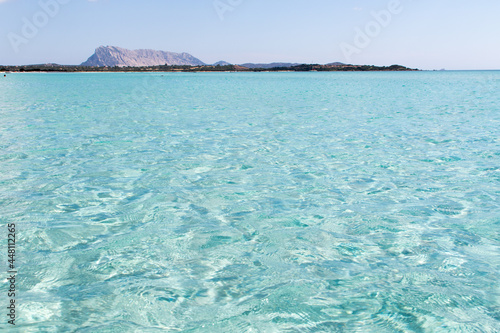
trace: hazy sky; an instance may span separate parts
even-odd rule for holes
[[[53,62],[63,64],[78,64],[86,60],[99,45],[112,45],[131,49],[146,48],[189,53],[207,63],[223,60],[233,63],[286,61],[291,62],[326,63],[338,61],[347,63],[385,65],[398,64],[424,69],[500,69],[500,0],[258,0],[45,0],[0,0],[0,64],[15,65]]]

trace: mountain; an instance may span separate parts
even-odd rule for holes
[[[215,63],[214,62],[213,66],[227,66],[232,65],[232,64],[225,61],[220,61]]]
[[[163,51],[159,51],[147,49],[133,50],[129,50],[113,46],[101,46],[96,49],[94,54],[86,61],[81,64],[81,66],[112,67],[116,66],[121,67],[132,67],[153,66],[169,64],[170,65],[185,65],[198,66],[205,65],[202,61],[187,53],[176,53]]]
[[[332,62],[334,63],[329,63],[325,65],[327,66],[345,66],[346,64],[339,62]]]
[[[296,66],[301,64],[297,63],[270,63],[266,64],[260,63],[244,63],[246,64],[241,64],[240,66],[248,68],[261,68],[268,69],[278,67],[291,67]]]

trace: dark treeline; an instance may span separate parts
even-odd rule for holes
[[[331,65],[305,64],[289,67],[259,68],[248,68],[236,65],[214,66],[209,65],[199,66],[190,66],[168,65],[141,67],[96,67],[48,64],[42,65],[10,66],[0,66],[0,72],[265,72],[282,71],[299,72],[316,71],[320,72],[331,71],[411,71],[415,70],[400,65],[384,66],[360,65]]]

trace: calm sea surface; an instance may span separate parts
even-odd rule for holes
[[[500,72],[305,73],[45,74],[11,74],[0,78],[0,144],[1,294],[0,329],[7,329],[7,223],[16,223],[17,237],[17,332],[500,332]]]

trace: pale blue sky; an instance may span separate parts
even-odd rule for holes
[[[399,0],[368,0],[145,0],[141,1],[123,0],[0,0],[0,64],[12,65],[54,62],[64,64],[78,64],[86,60],[99,45],[111,45],[132,49],[147,48],[178,52],[187,52],[207,63],[225,60],[232,63],[285,61],[290,62],[325,63],[337,61],[350,63],[384,65],[399,64],[422,69],[500,69],[500,0]],[[57,2],[59,8],[51,6],[44,9],[41,3]],[[383,15],[377,21],[373,14],[382,12],[391,16]],[[219,4],[219,12],[213,5]],[[36,30],[28,28],[32,23]]]

